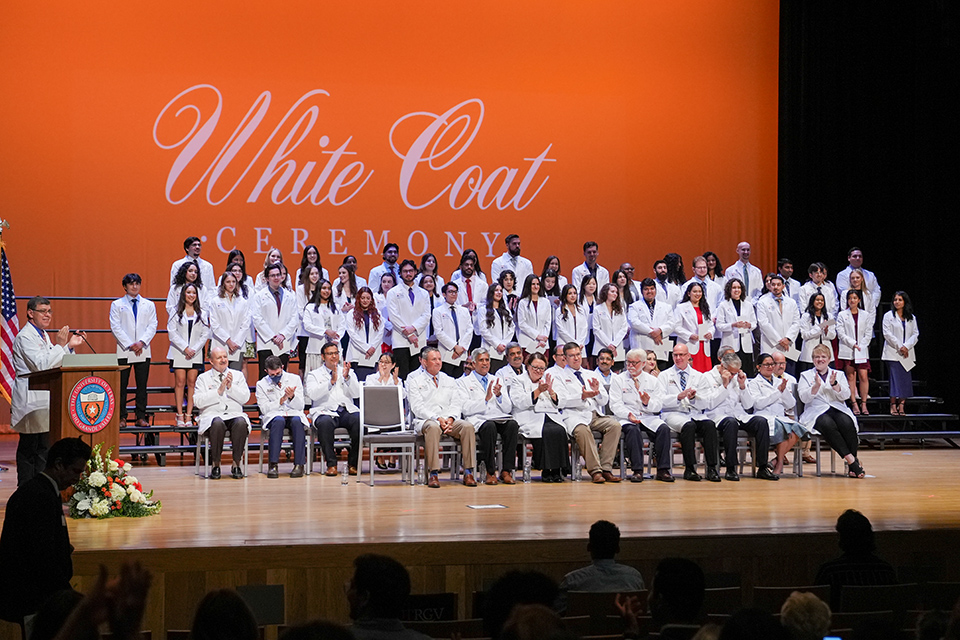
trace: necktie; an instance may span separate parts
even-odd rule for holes
[[[789,282],[785,280],[785,289],[786,295],[788,295],[789,297],[790,293]]]
[[[650,314],[651,322],[654,320],[655,305],[655,301],[648,304],[648,309]]]
[[[219,381],[222,382],[224,378],[224,374],[222,373],[223,372],[219,373]]]
[[[470,278],[466,278],[466,290],[467,294],[468,302],[473,303],[473,296],[471,280]]]
[[[749,274],[749,265],[744,265],[743,268],[744,282],[744,286],[747,291],[744,293],[749,293],[750,289]]]
[[[818,294],[822,294],[822,288],[821,286],[817,286],[817,292]]]
[[[410,287],[409,289],[408,287],[408,292],[411,305],[415,303],[415,295],[412,287]]]
[[[136,322],[138,311],[138,298],[134,298],[131,300],[132,304],[132,309],[135,320]]]
[[[778,305],[778,309],[782,316],[782,297],[777,297],[776,300]]]
[[[455,330],[455,338],[458,343],[460,339],[460,333],[457,315],[455,306],[451,305],[450,309],[451,311],[451,315],[453,322]]]
[[[432,376],[433,381],[435,385],[435,387],[438,387],[438,380],[436,376]]]
[[[685,390],[687,385],[687,371],[679,371],[680,382],[680,386],[681,390]]]
[[[275,299],[277,308],[278,316],[281,312],[282,300],[282,291],[279,287],[277,290],[272,293]]]
[[[482,376],[481,379],[483,386],[483,387],[485,391],[488,387],[488,376]]]
[[[394,279],[394,283],[398,282],[394,264],[387,268],[389,272]]]
[[[577,378],[583,387],[585,387],[586,386],[582,376],[582,374],[580,370],[578,370],[574,372],[575,377]]]

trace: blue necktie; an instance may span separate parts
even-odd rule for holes
[[[687,385],[686,379],[687,377],[687,372],[685,371],[681,371],[679,372],[680,382],[680,386],[681,390],[685,390]]]
[[[451,314],[453,322],[455,329],[455,338],[459,343],[460,337],[460,333],[457,315],[455,306],[451,305],[450,310],[451,308]]]
[[[138,299],[134,298],[130,301],[132,301],[132,309],[135,320],[136,322],[138,310]]]
[[[486,376],[482,376],[481,379],[483,386],[485,392],[488,387],[488,377]]]
[[[582,374],[580,370],[578,370],[574,372],[574,374],[579,381],[580,381],[581,385],[585,387],[586,386],[582,376]]]
[[[415,303],[415,295],[412,287],[411,286],[408,290],[409,295],[410,303],[413,304]]]

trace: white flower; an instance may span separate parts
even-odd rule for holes
[[[105,515],[109,512],[110,503],[106,500],[96,500],[91,506],[89,511],[92,516],[99,517]]]
[[[111,493],[111,499],[114,501],[121,501],[127,496],[127,492],[122,485],[116,483],[112,486]]]
[[[115,472],[119,470],[120,466],[116,461],[111,459],[108,463],[108,470],[112,472]]]
[[[130,463],[125,463],[123,466],[123,470],[125,473],[129,473],[131,471],[132,467]]]
[[[76,506],[79,511],[89,511],[91,507],[91,500],[88,498],[78,501]]]
[[[99,487],[103,486],[106,482],[106,476],[102,472],[98,471],[94,471],[89,475],[88,480],[89,484],[95,487]]]
[[[144,496],[140,491],[135,488],[128,489],[127,495],[132,503],[141,503],[145,502]]]
[[[138,479],[132,475],[128,475],[124,477],[124,483],[129,487],[134,485],[138,483]]]

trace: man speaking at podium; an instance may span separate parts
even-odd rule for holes
[[[83,342],[82,331],[72,335],[68,326],[62,327],[57,333],[56,344],[52,343],[46,332],[52,321],[52,309],[48,299],[35,295],[27,304],[27,324],[17,334],[12,347],[14,369],[17,375],[13,391],[11,418],[12,429],[20,434],[16,456],[18,479],[18,486],[22,486],[45,468],[49,446],[49,391],[29,390],[29,380],[24,375],[60,366],[63,356]]]

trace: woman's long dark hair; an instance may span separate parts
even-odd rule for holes
[[[687,288],[684,293],[681,304],[690,300],[690,292],[694,286],[700,288],[702,294],[698,306],[703,316],[704,321],[710,319],[710,311],[702,285],[697,282],[692,282]]]

